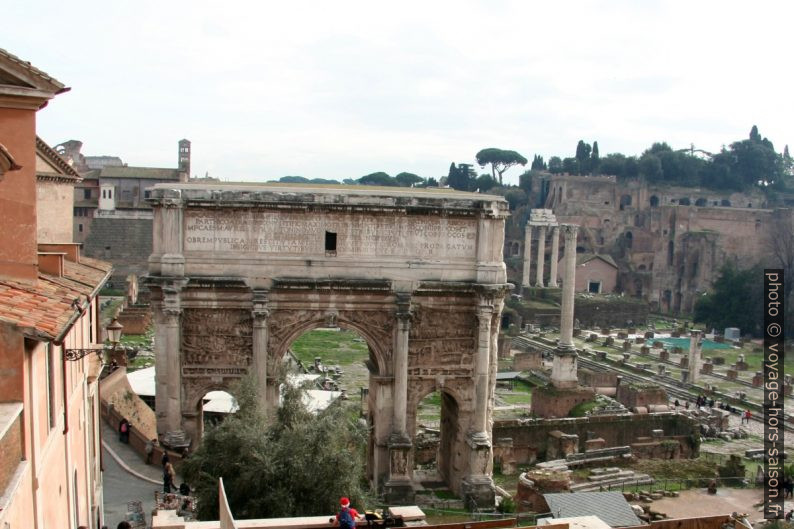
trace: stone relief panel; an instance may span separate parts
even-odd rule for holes
[[[477,344],[478,321],[473,311],[453,311],[421,308],[415,312],[409,338],[408,371],[409,377],[436,377],[440,376],[457,377],[470,377],[472,373]]]
[[[245,374],[252,362],[252,318],[250,310],[238,309],[199,309],[185,308],[182,315],[182,329],[181,360],[183,377],[207,377],[216,379],[220,377],[239,377]]]

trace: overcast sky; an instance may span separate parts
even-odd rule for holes
[[[426,177],[446,175],[451,161],[473,163],[475,152],[486,147],[515,149],[531,160],[535,154],[573,156],[577,140],[598,141],[602,157],[611,151],[637,155],[655,141],[716,151],[724,144],[747,137],[753,123],[781,150],[794,140],[793,2],[657,2],[645,1],[393,2],[80,1],[8,1],[3,5],[0,46],[72,87],[38,114],[39,133],[51,146],[71,138],[84,141],[83,155],[118,155],[129,165],[176,167],[177,140],[188,137],[193,144],[192,173],[230,180],[268,180],[287,175],[341,179],[383,170],[393,175],[406,170]],[[520,168],[505,173],[509,182],[516,182]]]

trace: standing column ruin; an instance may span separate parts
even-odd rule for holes
[[[698,331],[691,331],[690,344],[688,355],[688,367],[689,375],[687,381],[688,382],[693,384],[698,382],[700,373],[701,363],[701,346],[700,339],[702,334]]]
[[[522,287],[529,287],[530,285],[531,253],[532,229],[533,228],[531,224],[527,223],[525,227],[525,236],[524,253],[523,264]]]
[[[574,298],[575,291],[576,245],[578,226],[570,224],[562,224],[561,230],[565,239],[564,256],[564,277],[562,290],[560,336],[559,343],[554,355],[551,381],[553,386],[560,388],[572,388],[578,386],[577,367],[577,355],[573,342]]]
[[[545,250],[546,225],[541,225],[539,227],[538,254],[536,269],[536,286],[540,287],[544,287],[544,272]]]
[[[550,276],[548,286],[555,289],[558,285],[557,277],[558,273],[557,268],[558,268],[559,252],[559,225],[552,226],[552,244],[550,260]]]

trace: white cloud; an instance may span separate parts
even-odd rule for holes
[[[385,5],[369,2],[101,2],[97,0],[67,4],[51,1],[14,5],[4,13],[4,47],[73,87],[40,113],[39,131],[51,144],[72,138],[84,140],[86,154],[118,154],[133,165],[175,166],[177,140],[185,136],[193,141],[193,171],[241,181],[289,174],[335,178],[355,177],[382,169],[392,174],[405,170],[431,177],[446,173],[450,161],[471,162],[478,149],[491,146],[514,149],[527,156],[572,155],[578,139],[598,140],[602,152],[638,153],[655,141],[664,140],[677,147],[695,145],[710,151],[747,135],[753,123],[780,148],[792,140],[791,63],[788,24],[794,13],[791,3],[677,2],[403,2]],[[506,175],[513,182],[520,171],[514,169]]]

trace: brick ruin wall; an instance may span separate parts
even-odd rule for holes
[[[699,434],[698,425],[692,420],[676,413],[656,413],[658,414],[595,416],[590,417],[538,420],[514,420],[496,421],[493,426],[492,437],[497,444],[500,439],[508,438],[512,439],[513,453],[517,464],[526,464],[536,460],[544,460],[551,441],[549,433],[557,430],[567,434],[579,435],[579,450],[583,452],[587,438],[603,438],[607,447],[629,446],[637,442],[638,438],[651,438],[654,430],[663,430],[665,438],[674,437],[682,438],[687,445],[684,457],[696,454],[697,444],[694,440]]]
[[[547,193],[539,198],[545,202],[532,205],[553,209],[558,221],[577,223],[581,228],[577,245],[582,252],[610,254],[620,266],[617,291],[649,301],[654,309],[664,312],[691,312],[698,296],[709,288],[723,263],[730,259],[744,266],[753,265],[768,247],[768,235],[780,220],[792,216],[792,209],[767,209],[766,197],[760,192],[730,193],[704,189],[667,186],[650,186],[638,180],[617,183],[613,177],[583,177],[564,175],[549,175],[540,178]],[[523,231],[526,220],[525,210],[519,208],[508,221],[506,228],[505,255],[510,281],[521,281],[520,261],[523,254]],[[595,314],[580,313],[580,320],[595,318]]]
[[[145,275],[148,271],[148,259],[152,251],[152,238],[153,223],[152,219],[119,219],[98,217],[93,220],[92,230],[84,245],[84,252],[87,256],[111,262],[114,270],[110,280],[112,288],[124,290],[126,286],[126,279],[128,275],[133,274],[139,277]]]

